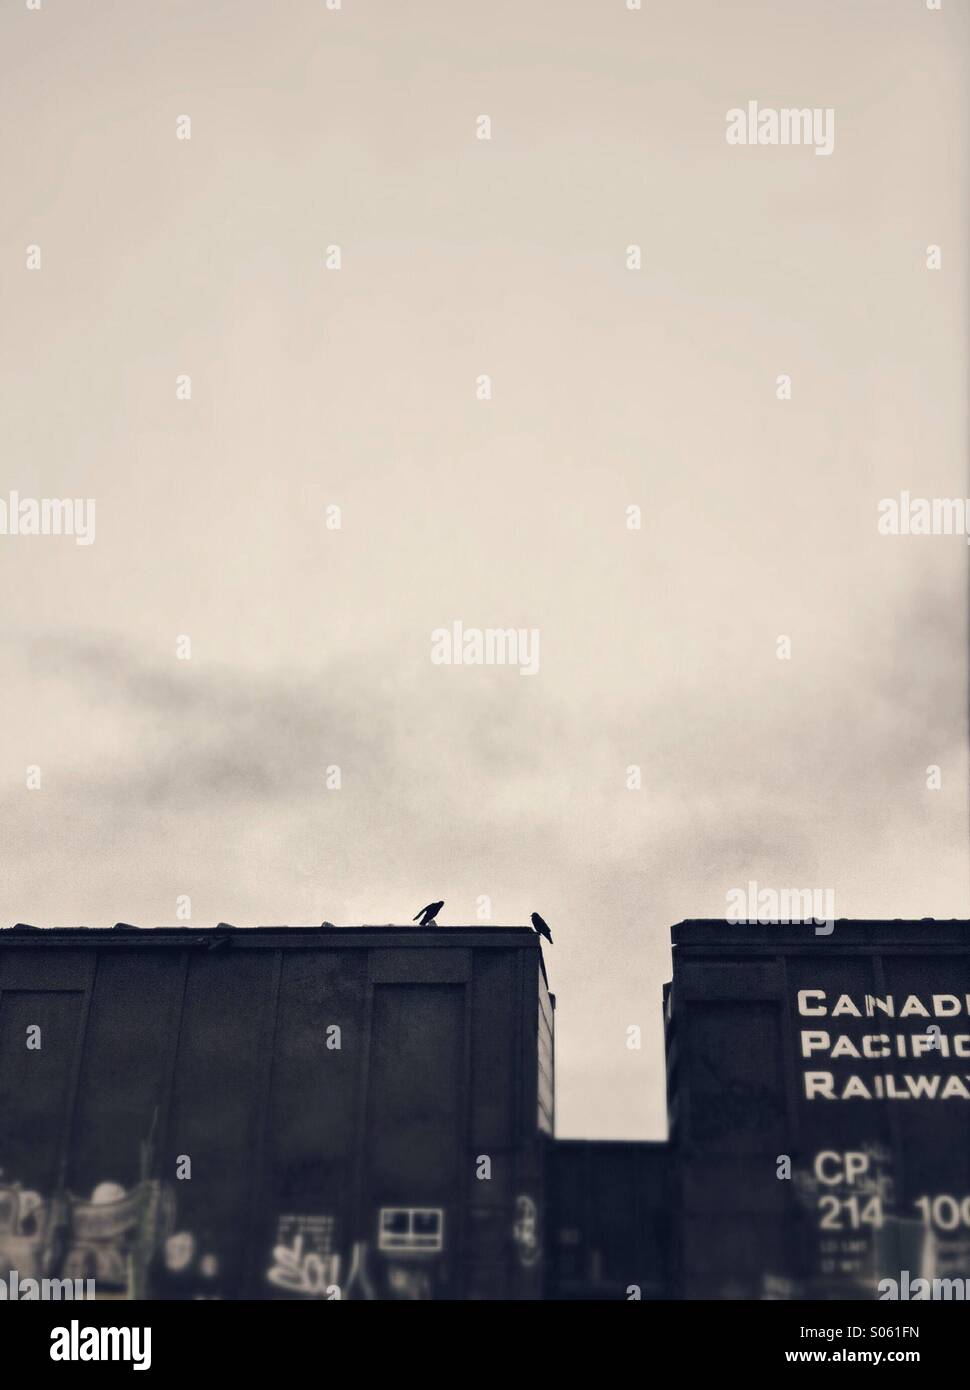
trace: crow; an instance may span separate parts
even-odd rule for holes
[[[531,915],[531,922],[536,932],[542,937],[546,938],[550,944],[554,944],[550,929],[547,924],[540,915],[534,912]]]
[[[444,900],[427,905],[411,920],[416,921],[420,918],[419,926],[427,926],[435,924],[435,919],[438,913],[444,905]]]

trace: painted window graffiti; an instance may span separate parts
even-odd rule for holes
[[[379,1218],[378,1249],[387,1252],[421,1252],[434,1253],[441,1252],[444,1247],[444,1212],[442,1208],[429,1208],[408,1207],[404,1208],[381,1208]]]

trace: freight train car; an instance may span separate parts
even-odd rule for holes
[[[92,1279],[101,1298],[531,1298],[542,1293],[543,1160],[553,1122],[553,1012],[538,937],[525,928],[325,928],[40,930],[20,927],[0,932],[0,1277]]]
[[[558,1140],[550,1152],[547,1165],[547,1239],[549,1266],[548,1295],[561,1300],[657,1300],[668,1296],[669,1201],[669,1146],[659,1142]]]
[[[691,921],[673,927],[673,978],[665,993],[668,1103],[677,1197],[676,1285],[683,1297],[896,1297],[903,1281],[970,1278],[970,923],[836,921],[833,932],[813,926]]]

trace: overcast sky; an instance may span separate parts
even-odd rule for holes
[[[190,894],[194,924],[406,923],[430,899],[445,898],[442,924],[475,924],[478,897],[489,894],[496,925],[546,917],[556,940],[545,956],[557,1003],[558,1126],[562,1136],[655,1137],[665,1133],[659,990],[669,975],[669,924],[687,916],[724,916],[727,891],[747,885],[832,888],[838,916],[968,915],[966,545],[961,537],[880,537],[876,503],[885,496],[966,497],[968,14],[956,0],[934,13],[920,0],[680,0],[629,11],[624,0],[347,0],[334,12],[321,0],[44,0],[39,12],[10,0],[0,9],[0,267],[3,469],[0,496],[95,498],[96,540],[0,535],[4,645],[0,767],[0,922],[174,925],[178,895]],[[540,671],[431,664],[431,630],[452,623],[539,629]],[[834,110],[835,148],[729,146],[725,113],[748,102]],[[642,1051],[627,1050],[629,1025],[643,1028]],[[927,269],[928,245],[942,247],[942,270]],[[191,376],[191,400],[176,399],[178,375]]]

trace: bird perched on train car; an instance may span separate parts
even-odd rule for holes
[[[531,915],[531,922],[533,927],[538,934],[548,940],[550,944],[554,944],[550,929],[547,924],[539,914],[533,912]]]
[[[420,918],[419,926],[423,927],[435,924],[435,918],[444,905],[444,900],[427,905],[411,920],[416,921]]]

